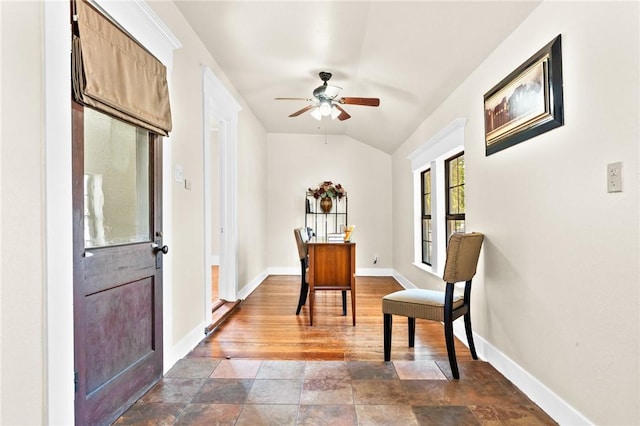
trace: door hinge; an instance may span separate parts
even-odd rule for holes
[[[79,376],[77,371],[74,371],[74,393],[76,393],[78,392],[79,382]]]

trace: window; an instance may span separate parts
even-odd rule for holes
[[[414,266],[440,276],[443,271],[446,259],[446,246],[449,237],[453,232],[465,232],[465,209],[464,134],[465,118],[457,119],[409,155],[411,162],[414,180]]]
[[[83,133],[84,141],[84,229],[85,248],[90,248],[147,241],[151,241],[150,217],[150,148],[149,144],[150,134],[147,130],[129,124],[87,107],[84,111]]]
[[[464,164],[464,153],[461,153],[445,161],[446,177],[446,210],[447,242],[452,233],[465,232],[465,200],[464,185],[465,181]]]
[[[431,170],[428,169],[421,173],[422,191],[421,189],[422,197],[422,245],[422,262],[428,265],[431,265],[432,250],[432,231],[431,208]]]

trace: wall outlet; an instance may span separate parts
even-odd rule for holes
[[[622,162],[618,162],[614,163],[607,164],[607,190],[609,193],[618,192],[622,192]]]

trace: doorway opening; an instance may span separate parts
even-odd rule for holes
[[[208,222],[210,226],[208,234],[210,237],[207,247],[208,252],[207,260],[211,270],[211,291],[212,315],[220,305],[219,279],[220,259],[220,212],[221,208],[220,197],[220,170],[219,121],[215,115],[211,114],[207,119],[209,124],[209,139],[208,143],[209,147],[209,154],[208,159],[209,170],[207,182],[209,186],[204,195],[210,197],[210,210]]]
[[[211,272],[210,288],[211,294],[209,298],[211,303],[210,318],[205,332],[209,332],[222,322],[230,313],[235,301],[228,301],[221,298],[219,289],[220,281],[220,233],[221,229],[220,224],[221,201],[220,192],[220,157],[219,134],[220,123],[218,119],[212,114],[208,117],[209,127],[209,154],[208,159],[209,170],[207,182],[208,188],[205,192],[205,196],[210,197],[210,212],[207,216],[210,218],[207,222],[210,226],[208,233],[209,237],[207,245],[207,264]]]
[[[237,298],[237,242],[236,195],[237,190],[236,147],[237,114],[241,110],[239,105],[220,81],[209,68],[203,66],[203,148],[204,170],[205,245],[204,252],[205,265],[204,318],[208,324],[205,328],[205,333],[209,333],[228,316],[239,302]],[[215,311],[215,319],[211,314]]]

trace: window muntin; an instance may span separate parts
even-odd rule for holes
[[[458,232],[465,232],[465,180],[464,157],[464,153],[462,152],[445,161],[446,191],[446,214],[447,242],[451,234]]]
[[[432,264],[433,233],[432,218],[432,208],[431,169],[427,169],[421,173],[421,194],[422,228],[422,263],[429,265]]]

